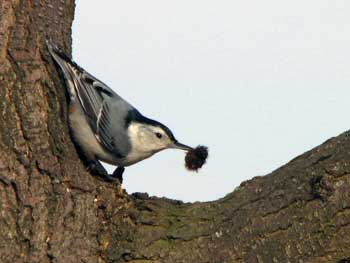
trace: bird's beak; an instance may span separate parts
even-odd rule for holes
[[[175,142],[172,146],[172,148],[177,149],[183,150],[186,151],[192,150],[193,148],[184,144],[177,142]]]

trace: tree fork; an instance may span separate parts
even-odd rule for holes
[[[49,39],[67,52],[71,53],[71,28],[74,12],[74,0],[0,0],[0,212],[0,262],[158,262],[325,262],[350,262],[350,132],[345,133],[296,158],[286,165],[264,177],[258,177],[243,183],[231,193],[218,201],[192,204],[140,194],[128,195],[117,185],[102,182],[90,175],[80,160],[67,129],[67,112],[65,88],[57,73],[45,47],[45,40]]]

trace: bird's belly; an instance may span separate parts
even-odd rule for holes
[[[94,160],[98,159],[105,162],[115,165],[119,165],[120,160],[111,154],[102,147],[97,140],[92,130],[85,117],[81,108],[75,104],[70,106],[70,111],[69,118],[70,126],[74,138],[77,143],[82,150],[85,156],[90,160]]]

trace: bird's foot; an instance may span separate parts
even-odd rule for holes
[[[125,170],[125,168],[123,167],[117,167],[113,173],[112,176],[118,180],[121,185],[123,181],[123,174]]]
[[[121,185],[121,183],[118,177],[114,176],[114,172],[112,175],[108,174],[108,173],[101,163],[97,161],[93,162],[89,162],[87,170],[94,175],[98,177],[104,181],[109,182],[119,182]]]

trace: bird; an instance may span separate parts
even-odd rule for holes
[[[179,142],[175,137],[173,133],[166,125],[145,116],[133,106],[105,84],[89,73],[67,56],[64,52],[51,42],[47,41],[47,48],[53,60],[60,70],[64,80],[69,97],[68,108],[68,123],[75,143],[86,161],[88,170],[93,174],[107,181],[118,181],[122,184],[125,168],[150,157],[156,153],[166,149],[179,149],[185,151],[193,150],[193,148]],[[101,163],[101,161],[108,163],[117,167],[110,176]]]

